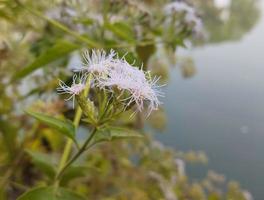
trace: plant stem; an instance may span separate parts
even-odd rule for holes
[[[85,142],[78,152],[61,168],[57,174],[55,178],[56,181],[58,181],[61,177],[64,172],[78,157],[84,152],[94,136],[96,134],[97,130],[95,127],[89,137]]]
[[[67,142],[63,151],[63,155],[62,156],[59,164],[57,176],[59,173],[64,167],[70,155],[73,142],[69,137],[67,140]],[[76,128],[77,129],[79,125],[81,117],[83,112],[79,105],[75,114],[75,115],[73,123]],[[91,76],[89,75],[86,82],[86,88],[85,86],[84,96],[87,97],[89,93],[90,87]],[[54,185],[57,186],[59,185],[59,180],[54,179],[56,180],[55,181]]]
[[[58,167],[59,171],[60,171],[63,167],[67,161],[68,157],[70,156],[71,150],[71,149],[73,142],[71,139],[68,139],[64,149],[62,157],[60,161],[59,168]],[[75,116],[74,121],[73,123],[76,128],[78,127],[79,123],[81,118],[82,112],[81,108],[78,106]]]

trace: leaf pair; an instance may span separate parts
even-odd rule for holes
[[[66,121],[46,115],[46,114],[39,113],[27,110],[26,113],[35,118],[41,122],[49,126],[54,128],[63,134],[71,139],[77,144],[75,137],[76,128],[72,122],[68,120]],[[130,129],[119,127],[118,127],[109,126],[99,130],[99,132],[95,135],[93,139],[92,144],[94,144],[105,141],[110,141],[115,139],[132,138],[138,138],[143,136],[141,135],[135,131]]]

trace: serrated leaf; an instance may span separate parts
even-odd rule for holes
[[[130,43],[133,43],[137,40],[135,40],[133,31],[130,26],[125,23],[121,22],[117,22],[113,24],[109,24],[109,23],[105,25],[105,29],[106,28],[112,32],[117,36],[122,39],[125,40]]]
[[[79,48],[80,46],[64,40],[60,40],[49,49],[43,53],[38,57],[30,64],[18,72],[13,76],[13,80],[22,78],[26,76],[31,73],[37,69],[42,67],[62,57]]]
[[[30,150],[26,150],[26,153],[32,158],[32,162],[34,163],[36,167],[44,173],[50,178],[53,179],[56,173],[55,163],[54,165],[51,161],[51,156],[40,152],[34,152]]]
[[[44,114],[31,111],[28,110],[24,112],[28,113],[27,114],[35,118],[41,122],[57,130],[61,133],[72,139],[74,142],[75,140],[75,127],[72,122],[68,120],[66,121],[60,119]]]
[[[111,141],[116,139],[133,138],[142,138],[143,136],[137,132],[133,130],[125,128],[115,127],[109,127],[107,128],[102,130],[97,133],[94,137],[93,144],[105,141]]]
[[[85,198],[75,193],[64,188],[56,188],[56,192],[54,187],[38,187],[40,188],[35,188],[21,195],[17,200],[84,200]]]

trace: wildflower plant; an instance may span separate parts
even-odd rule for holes
[[[10,0],[0,2],[1,17],[0,66],[0,152],[0,199],[36,200],[41,199],[71,200],[85,199],[168,199],[165,181],[169,183],[169,194],[175,193],[175,200],[187,196],[192,199],[212,199],[204,184],[200,184],[203,196],[199,196],[200,190],[187,178],[183,177],[184,182],[178,174],[179,164],[175,165],[174,156],[170,150],[166,153],[166,148],[154,149],[150,146],[155,141],[144,134],[143,140],[141,131],[145,118],[150,127],[163,129],[166,123],[166,114],[159,108],[161,104],[160,99],[163,95],[158,84],[161,75],[165,84],[169,75],[169,63],[176,63],[175,50],[180,46],[184,47],[187,40],[195,41],[202,28],[210,27],[209,33],[214,42],[226,40],[228,34],[218,34],[228,30],[232,32],[230,39],[237,37],[237,28],[242,30],[239,23],[233,23],[236,16],[231,11],[232,19],[219,25],[222,11],[214,6],[207,7],[203,0],[181,0],[97,1],[35,1]],[[74,68],[72,76],[67,78],[63,76],[65,71],[64,67],[71,66],[72,57],[81,49],[86,47],[96,49],[84,52],[82,67]],[[234,9],[236,13],[242,10],[247,10],[247,17],[257,22],[257,11],[243,2],[240,9]],[[119,140],[114,143],[104,142],[123,138],[142,138],[135,140]],[[249,23],[247,29],[243,29],[243,34],[252,28],[251,20],[243,20]],[[204,21],[207,8],[211,16]],[[130,52],[125,56],[119,56],[117,52]],[[83,194],[86,198],[82,197],[64,188]],[[26,113],[38,120],[27,117],[23,111],[27,106]],[[142,61],[143,66],[130,60]],[[149,171],[155,172],[149,177]],[[197,12],[198,7],[203,12]],[[90,154],[84,154],[88,149]],[[64,100],[68,102],[65,107]],[[99,49],[109,49],[105,51]],[[168,182],[170,176],[172,180]]]
[[[59,80],[59,86],[57,89],[58,94],[65,95],[65,101],[73,100],[73,109],[76,109],[76,117],[73,123],[55,118],[50,116],[28,110],[27,113],[49,126],[55,127],[62,133],[69,137],[68,143],[67,143],[56,173],[55,172],[52,190],[57,194],[63,189],[59,187],[60,183],[64,176],[78,158],[86,151],[96,144],[105,141],[122,138],[140,138],[142,135],[134,131],[122,127],[122,124],[117,124],[116,120],[119,116],[128,111],[132,111],[132,115],[147,110],[145,117],[148,117],[153,110],[157,110],[161,103],[159,99],[163,95],[158,84],[159,78],[151,76],[151,72],[146,72],[140,67],[133,66],[126,61],[125,56],[119,58],[116,52],[112,49],[108,54],[103,50],[94,50],[90,51],[85,51],[83,55],[84,65],[80,68],[75,68],[71,84],[67,85],[64,81]],[[87,139],[83,142],[77,140],[75,136],[78,125],[82,115],[84,116],[83,121],[89,125],[90,129],[90,133]],[[70,157],[70,153],[72,142],[76,143],[76,153]],[[20,199],[26,199],[31,193],[29,192]],[[46,186],[42,190],[49,190]]]

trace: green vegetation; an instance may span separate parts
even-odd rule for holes
[[[179,59],[175,57],[175,49],[185,46],[186,39],[200,44],[197,39],[205,40],[202,33],[195,29],[195,23],[186,22],[186,12],[165,12],[165,7],[170,1],[158,0],[133,1],[129,0],[62,1],[2,0],[0,6],[0,152],[0,199],[38,200],[45,199],[71,200],[87,199],[124,200],[129,199],[142,200],[147,199],[186,200],[193,199],[197,200],[208,199],[212,200],[229,199],[242,200],[247,199],[238,183],[226,181],[223,176],[211,171],[204,179],[195,181],[189,178],[185,171],[185,164],[199,163],[206,164],[207,159],[203,152],[181,152],[166,147],[154,140],[152,134],[148,133],[144,127],[149,126],[159,131],[166,126],[166,115],[162,108],[153,112],[146,120],[144,112],[138,112],[132,117],[135,110],[135,105],[124,106],[118,96],[123,95],[115,91],[113,96],[103,90],[90,86],[90,75],[86,83],[86,90],[77,95],[74,109],[56,93],[59,78],[70,86],[72,78],[71,70],[80,62],[85,62],[81,56],[84,49],[104,49],[108,54],[112,48],[118,53],[120,59],[123,55],[130,65],[141,66],[146,71],[152,71],[145,74],[148,80],[156,75],[161,77],[160,82],[167,83],[169,78],[169,67],[178,62],[184,77],[189,78],[195,74],[194,63],[189,59]],[[211,37],[209,43],[238,38],[235,30],[242,28],[240,19],[235,15],[237,10],[246,9],[247,17],[258,19],[255,4],[248,0],[232,1],[231,9],[232,17],[222,26],[218,26],[219,18],[218,11],[209,0],[205,5],[202,0],[194,3],[202,11],[202,17]],[[249,31],[255,22],[243,20],[243,33]]]

